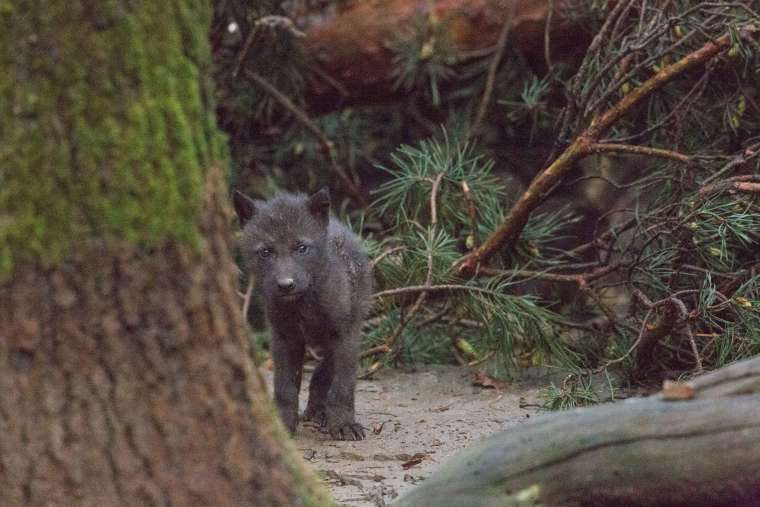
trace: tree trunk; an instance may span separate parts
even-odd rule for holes
[[[760,490],[760,357],[722,369],[652,397],[543,416],[533,422],[493,436],[464,451],[394,505],[419,507],[532,505],[536,502],[550,506],[582,505],[621,506],[651,505],[716,506],[756,505]]]
[[[0,487],[4,505],[326,505],[330,501],[291,447],[249,358],[247,334],[236,297],[224,173],[211,161],[223,158],[224,144],[213,123],[213,105],[207,88],[209,7],[178,0],[164,3],[16,2],[0,9],[0,258]]]

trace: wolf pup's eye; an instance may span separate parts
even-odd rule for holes
[[[271,257],[272,253],[271,249],[267,248],[261,248],[256,252],[259,257],[263,259]]]
[[[296,252],[300,254],[306,254],[309,250],[310,247],[307,245],[303,244],[299,244],[296,248]]]

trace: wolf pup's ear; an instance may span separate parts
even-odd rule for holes
[[[239,191],[235,190],[233,197],[234,208],[239,220],[241,226],[243,225],[251,219],[255,213],[256,209],[254,200]]]
[[[310,213],[321,221],[327,222],[329,217],[330,203],[330,198],[328,189],[325,187],[309,197],[307,204]]]

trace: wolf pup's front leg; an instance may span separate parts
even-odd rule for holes
[[[280,332],[274,332],[271,344],[274,374],[274,399],[283,422],[291,434],[295,433],[298,421],[298,414],[299,392],[301,383],[304,354],[304,342],[294,337],[290,337]]]
[[[354,396],[358,363],[358,350],[360,327],[354,327],[351,329],[340,333],[338,342],[332,352],[332,357],[335,370],[334,378],[327,397],[325,425],[333,438],[344,440],[362,440],[366,437],[363,427],[355,421]]]
[[[331,351],[327,350],[323,352],[323,358],[312,375],[309,387],[309,395],[307,405],[302,418],[306,421],[311,421],[321,426],[326,426],[326,407],[328,394],[334,378],[334,360]]]

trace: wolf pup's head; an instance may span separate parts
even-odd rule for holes
[[[234,206],[242,227],[241,248],[246,270],[254,275],[256,284],[269,304],[282,304],[296,302],[308,292],[323,269],[330,209],[329,191],[323,189],[309,197],[302,194],[281,194],[267,201],[255,201],[236,190],[234,197]]]

